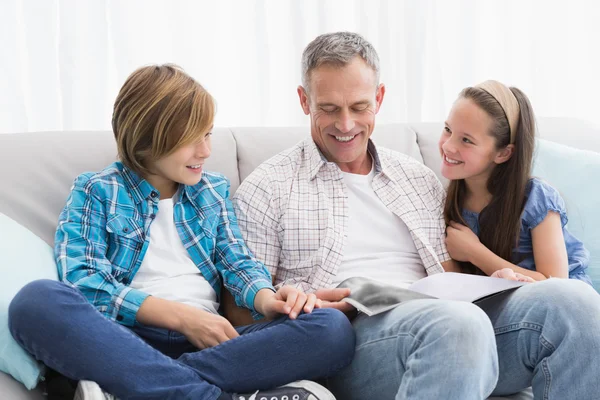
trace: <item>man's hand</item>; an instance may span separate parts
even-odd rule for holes
[[[257,294],[255,298],[255,309],[262,314],[268,319],[272,319],[282,314],[288,315],[290,319],[296,319],[301,312],[310,313],[315,307],[319,308],[315,294],[307,294],[300,290],[291,286],[285,285],[275,293],[268,289],[261,289]]]
[[[478,237],[474,234],[470,228],[457,222],[451,221],[446,230],[446,246],[449,254],[455,261],[471,262],[471,259],[476,250],[482,245]]]
[[[320,307],[325,308],[334,308],[339,310],[343,312],[347,315],[350,315],[356,312],[356,310],[353,306],[346,302],[341,301],[350,295],[350,289],[346,288],[327,288],[325,289],[318,289],[315,293],[320,302]]]
[[[532,278],[523,274],[516,272],[510,268],[505,268],[496,271],[490,276],[492,277],[505,279],[524,282],[528,282],[531,283],[536,281]]]
[[[228,320],[221,316],[202,310],[194,308],[190,306],[190,309],[186,310],[186,314],[182,321],[181,333],[195,346],[200,349],[212,347],[239,336],[238,333]]]

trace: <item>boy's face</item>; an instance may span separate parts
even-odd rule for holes
[[[160,192],[160,199],[172,197],[180,184],[192,186],[196,184],[200,181],[202,174],[204,162],[211,155],[211,143],[210,138],[211,132],[208,132],[201,136],[197,142],[181,147],[171,154],[156,161],[149,168],[153,173],[145,178],[150,183]]]

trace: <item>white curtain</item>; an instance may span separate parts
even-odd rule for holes
[[[217,126],[276,126],[305,125],[307,121],[298,104],[296,88],[300,81],[300,59],[303,48],[320,33],[342,30],[359,32],[374,44],[381,58],[382,80],[387,86],[386,98],[377,122],[438,121],[444,119],[458,92],[464,87],[491,78],[519,87],[528,94],[539,116],[574,117],[600,123],[600,8],[595,0],[573,0],[561,2],[517,0],[354,0],[127,1],[93,0],[5,0],[0,3],[0,132],[18,132],[52,130],[89,130],[110,129],[112,103],[126,77],[137,67],[152,63],[177,63],[209,89],[218,101]]]

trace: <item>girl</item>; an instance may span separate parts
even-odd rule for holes
[[[497,81],[487,81],[482,84],[464,89],[453,106],[439,141],[439,148],[443,160],[442,173],[450,182],[444,210],[448,226],[446,242],[449,254],[469,272],[522,280],[542,280],[552,277],[579,279],[592,284],[585,271],[588,265],[589,253],[580,241],[566,230],[567,217],[564,201],[553,187],[539,179],[530,177],[535,138],[535,123],[533,111],[529,101],[522,91],[513,87],[509,88]]]
[[[120,398],[167,399],[334,399],[327,390],[313,382],[303,381],[277,388],[292,381],[329,376],[350,362],[354,352],[354,334],[348,319],[336,309],[320,309],[316,298],[287,285],[275,292],[267,269],[252,256],[241,237],[229,198],[229,183],[224,176],[203,171],[203,166],[211,151],[210,139],[215,105],[209,93],[176,65],[141,67],[128,78],[115,101],[112,124],[120,160],[98,173],[84,173],[77,178],[59,220],[56,236],[55,253],[61,282],[35,281],[23,288],[13,300],[9,313],[12,336],[38,359],[69,378],[81,381],[76,398],[105,399],[100,388]],[[266,322],[235,328],[218,313],[222,285],[231,292],[237,303],[267,318]]]

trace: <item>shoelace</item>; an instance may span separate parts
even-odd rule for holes
[[[256,391],[255,393],[248,398],[248,400],[256,400],[256,397],[259,392],[260,391]],[[241,396],[240,395],[239,400],[245,400],[247,399],[243,396]]]
[[[289,396],[285,395],[280,398],[276,396],[267,397],[265,396],[258,398],[257,397],[259,391],[257,391],[247,399],[247,400],[299,400],[299,395],[295,395],[290,398]],[[240,400],[246,400],[243,396],[238,399]]]

